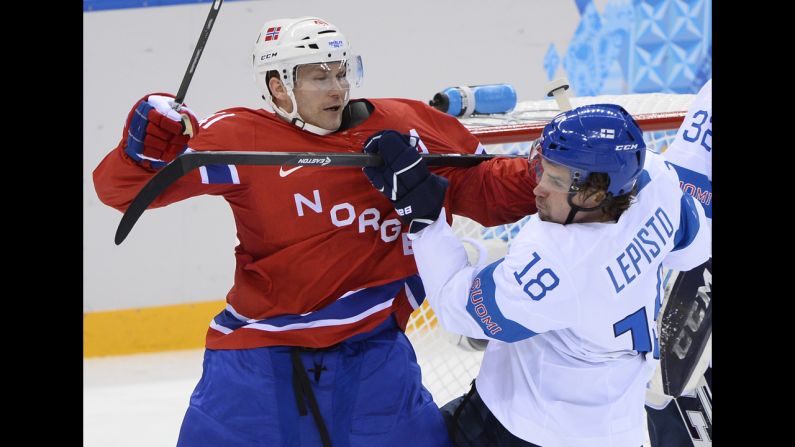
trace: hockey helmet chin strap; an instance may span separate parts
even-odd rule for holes
[[[304,122],[299,115],[291,121],[291,125],[292,124],[301,129],[317,135],[324,136],[329,134],[335,132],[335,130],[329,130]]]
[[[294,111],[289,113],[280,107],[272,100],[270,102],[275,112],[287,121],[300,129],[304,130],[317,135],[324,136],[332,133],[338,130],[338,129],[331,130],[319,127],[308,123],[302,118],[298,112],[297,102],[295,98],[293,90],[289,87],[288,94],[292,104],[292,110]],[[343,108],[349,103],[349,92],[346,92],[343,101],[344,103]],[[263,99],[267,100],[263,95]]]
[[[571,224],[575,216],[578,211],[593,211],[598,209],[602,206],[607,198],[605,199],[599,204],[595,206],[586,208],[578,206],[573,203],[573,198],[577,195],[579,191],[570,191],[567,196],[567,202],[571,208],[569,213],[563,225]]]

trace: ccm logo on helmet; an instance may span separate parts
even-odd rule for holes
[[[277,56],[278,53],[276,52],[272,52],[274,53],[264,54],[261,56],[261,60],[266,60],[271,58]]]
[[[615,149],[615,150],[619,151],[624,150],[633,150],[638,148],[638,144],[629,144],[627,145],[617,145]]]

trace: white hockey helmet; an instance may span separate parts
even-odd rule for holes
[[[341,62],[345,65],[347,83],[353,86],[360,86],[363,76],[361,58],[351,52],[350,43],[337,27],[317,17],[301,17],[276,19],[265,23],[259,33],[253,49],[253,65],[255,81],[265,101],[281,116],[303,128],[304,124],[297,111],[297,104],[293,93],[296,83],[297,67],[306,64],[321,64],[333,62]],[[288,113],[275,105],[267,84],[268,74],[272,71],[276,71],[286,88],[293,104],[292,112]],[[345,104],[349,99],[346,93]]]

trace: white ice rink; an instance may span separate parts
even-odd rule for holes
[[[201,376],[203,349],[194,350],[112,357],[84,359],[83,380],[83,438],[85,447],[172,447],[176,445],[180,425],[192,391]]]

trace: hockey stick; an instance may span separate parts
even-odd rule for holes
[[[333,166],[370,167],[383,165],[383,159],[377,154],[318,152],[251,152],[229,151],[203,151],[182,154],[159,171],[139,192],[125,212],[120,222],[115,235],[115,244],[119,245],[123,242],[141,215],[160,194],[180,178],[189,172],[200,167],[210,165],[299,166]],[[456,167],[473,166],[496,156],[505,157],[526,157],[522,155],[498,155],[484,154],[476,155],[454,154],[422,154],[423,159],[429,167],[447,166]]]
[[[179,112],[179,110],[182,105],[193,76],[215,21],[217,15],[224,0],[215,0],[208,15],[186,71],[174,100],[173,109]],[[192,136],[193,130],[187,115],[183,115],[182,121],[184,129],[183,133]]]

